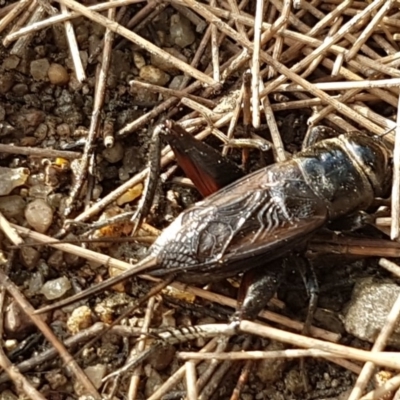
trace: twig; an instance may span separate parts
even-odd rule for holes
[[[286,26],[290,16],[291,12],[291,0],[283,0],[281,15],[284,21],[281,28]],[[275,38],[275,45],[274,45],[272,57],[277,60],[281,59],[280,58],[283,47],[284,42],[283,37],[279,36]],[[268,79],[269,79],[273,78],[276,74],[276,72],[272,66],[269,67],[268,75]]]
[[[344,82],[324,82],[312,84],[315,88],[327,91],[345,90],[352,89],[365,89],[385,87],[398,87],[400,84],[400,78],[392,78],[394,79],[367,80],[352,82],[342,81]],[[291,84],[283,84],[273,89],[271,92],[297,92],[306,91],[308,90],[301,85]]]
[[[215,25],[211,25],[211,52],[213,71],[213,78],[216,82],[220,82],[220,73],[219,56],[218,35],[218,31]],[[209,0],[211,6],[215,6],[217,1],[213,0]],[[197,398],[197,393],[196,396]]]
[[[279,162],[285,161],[287,159],[283,144],[274,116],[269,99],[267,94],[263,100],[263,105],[267,123],[269,127],[271,136],[274,146],[274,150],[276,154],[276,161]]]
[[[29,5],[31,1],[29,0],[22,0],[17,3],[13,4],[15,5],[0,21],[0,33],[7,27],[9,23],[11,23],[14,19],[16,17]]]
[[[76,181],[71,190],[64,213],[64,217],[67,217],[72,212],[75,202],[79,195],[88,172],[88,166],[93,150],[93,143],[96,137],[99,133],[98,131],[100,126],[101,110],[104,102],[107,78],[111,61],[111,53],[114,36],[114,32],[107,28],[104,37],[104,46],[101,65],[96,85],[93,110],[90,125],[85,144],[85,146],[80,164],[79,173],[76,178]],[[110,21],[114,20],[116,9],[112,8],[108,10],[108,17]]]
[[[264,0],[257,0],[256,3],[255,17],[254,32],[254,39],[253,37],[254,49],[252,59],[251,76],[252,104],[252,123],[254,128],[258,128],[260,125],[260,101],[259,97],[260,79],[260,60],[259,56],[261,45],[261,28],[263,20],[264,8]]]
[[[185,363],[186,375],[187,400],[196,400],[198,399],[198,395],[196,381],[196,367],[194,362],[192,361],[188,361]]]
[[[31,358],[18,363],[16,366],[21,373],[25,373],[53,359],[57,356],[57,350],[53,348],[49,348]],[[94,337],[98,336],[99,333],[103,332],[107,325],[101,322],[96,322],[94,325],[66,339],[64,343],[66,347],[70,348],[75,346],[82,342],[87,341]],[[138,337],[140,334],[140,328],[128,327],[119,325],[117,326],[113,326],[110,330],[114,333],[122,336],[133,337]],[[7,382],[9,379],[6,373],[2,373],[0,376],[0,383]]]
[[[291,69],[288,68],[274,59],[264,51],[260,52],[260,56],[265,62],[270,64],[282,74],[285,78],[278,78],[267,86],[261,94],[263,96],[270,92],[287,78],[291,79],[316,96],[319,97],[329,104],[333,106],[336,110],[377,134],[382,134],[383,130],[378,126],[360,115],[356,113],[347,106],[330,97],[324,92],[294,73],[293,71],[298,70],[299,65],[307,59],[307,63],[319,55],[319,51],[323,48],[326,49],[331,42],[340,38],[340,34],[344,26],[337,34],[320,46],[319,50],[312,53]],[[215,23],[221,30],[239,42],[249,50],[253,50],[253,44],[242,39],[235,31],[222,21],[201,5],[193,0],[184,0],[189,6],[200,14],[211,23]],[[376,0],[364,10],[366,15],[380,5],[385,0]],[[352,18],[351,22],[357,21],[357,17]]]
[[[379,265],[381,266],[393,274],[397,276],[397,278],[400,278],[400,267],[396,264],[388,260],[382,258],[382,259],[379,260]]]
[[[72,9],[72,10],[80,12],[81,14],[105,27],[111,31],[124,37],[149,52],[159,57],[165,61],[173,65],[185,73],[202,82],[213,86],[216,82],[213,79],[170,54],[126,28],[116,22],[109,19],[96,12],[93,11],[73,0],[57,0],[61,3]]]
[[[64,24],[65,31],[71,55],[72,60],[74,65],[75,73],[77,80],[82,83],[86,78],[86,76],[80,56],[77,42],[72,23],[69,21],[65,21]],[[66,6],[62,3],[60,3],[60,7],[62,14],[67,14],[68,10]]]
[[[243,367],[240,375],[234,390],[233,391],[230,400],[238,400],[241,398],[241,394],[244,390],[245,386],[249,379],[250,373],[254,364],[251,360],[247,360],[244,366]]]
[[[346,62],[353,58],[367,40],[381,20],[382,20],[386,13],[389,11],[393,4],[391,1],[387,1],[387,2],[383,4],[381,8],[374,16],[363,32],[361,34],[348,52],[345,56]]]
[[[0,152],[11,154],[25,155],[28,156],[47,158],[55,158],[76,159],[81,157],[81,153],[77,152],[60,150],[56,150],[49,148],[28,147],[16,146],[8,144],[4,144],[0,143]]]
[[[192,95],[181,90],[177,90],[163,87],[140,81],[136,80],[133,80],[128,83],[134,88],[145,89],[154,93],[159,93],[164,94],[168,96],[174,96],[180,99],[187,98],[194,101],[205,105],[206,107],[213,108],[216,106],[216,102],[199,96]]]
[[[214,359],[219,360],[256,360],[286,358],[317,357],[315,358],[324,357],[324,358],[329,357],[336,358],[343,357],[342,355],[336,354],[321,350],[313,349],[304,350],[302,349],[287,349],[289,350],[269,351],[247,351],[223,353],[218,353],[214,352],[210,353],[186,352],[179,352],[178,357],[184,360],[210,360]]]
[[[130,358],[134,358],[139,353],[143,352],[146,346],[146,341],[147,335],[150,325],[154,307],[155,303],[155,296],[149,299],[146,309],[146,312],[143,321],[142,329],[141,330],[143,335],[141,337],[135,349],[131,352],[130,356],[127,361],[128,363]],[[137,396],[139,388],[140,376],[142,369],[139,365],[133,372],[130,381],[128,393],[127,398],[129,400],[135,400]]]
[[[23,58],[32,39],[34,35],[30,34],[25,36],[18,39],[10,51],[10,53],[19,57]],[[41,5],[37,5],[35,11],[29,19],[28,25],[33,24],[42,19],[45,14],[45,10]],[[7,46],[8,44],[5,38],[2,45]],[[35,3],[31,2],[29,8],[34,7]]]
[[[392,392],[397,389],[400,385],[400,374],[398,374],[384,383],[383,385],[370,392],[361,398],[359,399],[362,400],[377,400],[382,399],[385,394],[389,392]]]
[[[392,222],[390,235],[392,240],[396,240],[399,238],[400,222],[400,95],[399,100],[397,111],[397,124],[395,138],[395,142],[393,154],[393,178],[392,193],[391,200],[392,198],[391,212]]]
[[[36,32],[40,30],[48,27],[58,23],[68,21],[82,16],[79,12],[74,11],[72,12],[68,12],[64,14],[56,15],[44,20],[34,23],[8,35],[7,34],[7,39],[11,42],[27,34]],[[146,0],[113,0],[115,1],[102,3],[90,6],[88,9],[100,12],[106,10],[110,8],[115,8],[131,4],[140,3]]]
[[[376,364],[387,368],[400,369],[400,360],[397,352],[382,352],[376,353],[353,348],[346,346],[328,342],[284,331],[274,328],[247,321],[242,321],[240,324],[240,331],[257,335],[290,344],[296,346],[315,349],[329,352],[344,358],[351,358],[360,361],[366,362],[370,361]]]

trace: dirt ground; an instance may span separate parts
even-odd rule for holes
[[[351,107],[343,114],[331,110],[317,121],[342,134],[354,129],[380,134],[395,126],[398,88],[386,81],[371,91],[368,85],[344,87],[343,83],[398,79],[397,62],[397,3],[385,9],[384,2],[358,2],[338,10],[339,1],[302,2],[303,8],[286,1],[223,2],[207,1],[209,15],[197,10],[193,1],[131,1],[114,8],[92,11],[97,2],[76,3],[21,0],[17,2],[2,0],[0,4],[0,227],[2,265],[0,303],[2,311],[0,365],[4,370],[12,364],[20,368],[22,375],[0,373],[0,400],[24,398],[66,399],[103,397],[118,399],[200,399],[289,400],[293,399],[348,400],[363,364],[361,359],[344,364],[318,357],[306,357],[304,365],[295,357],[247,361],[201,362],[196,373],[183,370],[173,385],[164,385],[184,364],[177,354],[182,351],[199,352],[207,343],[214,352],[218,342],[203,338],[158,348],[136,371],[121,372],[118,377],[107,377],[158,340],[158,333],[185,327],[228,322],[234,310],[224,298],[236,299],[239,277],[208,285],[203,291],[180,286],[181,291],[170,286],[125,316],[127,310],[155,284],[137,276],[80,302],[45,314],[40,322],[25,315],[33,311],[15,294],[20,293],[35,310],[72,295],[117,274],[123,266],[106,266],[100,254],[132,264],[142,259],[157,236],[184,210],[202,198],[166,150],[162,154],[162,169],[153,206],[143,225],[132,239],[132,218],[142,195],[154,127],[168,117],[222,152],[231,120],[238,116],[235,138],[257,138],[258,143],[272,143],[273,151],[230,149],[226,156],[249,173],[300,150],[310,121],[328,104],[323,94]],[[349,348],[370,350],[383,321],[369,339],[347,330],[350,307],[357,305],[363,288],[381,288],[381,297],[371,297],[364,313],[387,315],[397,295],[396,278],[378,265],[379,257],[399,257],[397,246],[389,244],[388,225],[379,225],[377,218],[389,219],[390,209],[368,209],[375,215],[365,228],[349,234],[341,225],[315,235],[325,247],[331,245],[333,254],[309,246],[307,253],[313,261],[321,291],[312,325],[326,331],[326,335]],[[333,37],[330,47],[296,73],[317,89],[313,91],[283,88],[284,83],[300,84],[296,78],[280,83],[281,90],[257,97],[263,111],[256,129],[235,104],[245,104],[255,89],[243,86],[243,74],[249,70],[263,80],[263,88],[303,59],[317,46]],[[290,264],[279,290],[267,309],[287,319],[260,319],[276,328],[296,333],[300,330],[281,321],[305,321],[309,300],[298,270]],[[260,3],[264,4],[262,33],[271,35],[260,47],[287,69],[278,72],[261,57],[259,71],[243,49],[256,46],[251,21],[237,19],[237,6],[243,7],[245,17],[254,18]],[[228,342],[226,351],[256,350],[275,351],[300,347],[257,335],[237,334]],[[378,253],[345,254],[325,238],[334,232],[354,247],[368,249],[360,240],[377,240]],[[371,19],[378,14],[374,27],[356,54],[342,62],[344,69],[333,75],[334,63],[339,64],[340,47],[348,55]],[[395,374],[388,367],[367,381],[364,394]],[[53,346],[63,343],[79,367],[68,367]],[[66,21],[55,20],[40,28],[39,22],[70,11],[80,15]],[[123,221],[96,229],[91,224],[130,212]],[[234,32],[213,29],[210,16],[223,19]],[[369,7],[376,7],[352,28],[347,23]],[[72,245],[70,249],[53,248],[56,238]],[[198,376],[198,395],[186,390]],[[334,11],[336,15],[327,26],[317,27]],[[79,250],[83,247],[99,254],[88,258]],[[33,33],[16,35],[30,25],[37,26]],[[94,342],[89,342],[110,324],[114,326]],[[56,334],[53,338],[44,333],[46,324]],[[137,338],[150,330],[146,344]],[[5,281],[7,275],[14,284],[15,293]],[[398,347],[395,336],[390,348],[394,352]],[[350,321],[362,325],[363,315]],[[93,383],[85,386],[84,371]],[[128,33],[110,22],[127,27]],[[387,292],[388,304],[380,303]],[[326,89],[337,82],[337,90]],[[26,227],[37,233],[29,236]],[[303,385],[307,376],[308,390]]]

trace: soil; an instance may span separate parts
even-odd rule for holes
[[[192,185],[182,185],[182,170],[165,167],[150,214],[135,240],[131,240],[132,224],[129,220],[84,234],[91,223],[136,210],[143,188],[139,185],[128,196],[128,201],[115,201],[80,224],[65,225],[146,168],[154,127],[165,117],[181,122],[197,115],[183,102],[173,101],[161,112],[133,129],[126,128],[133,121],[137,121],[171,97],[130,85],[132,79],[175,89],[184,76],[179,69],[164,65],[138,46],[117,35],[112,43],[110,68],[107,72],[105,94],[93,140],[89,139],[95,104],[103,53],[104,28],[82,16],[71,20],[86,78],[81,82],[77,79],[63,25],[59,23],[37,32],[17,48],[14,42],[0,50],[0,144],[25,147],[28,153],[0,151],[0,167],[28,169],[29,175],[24,182],[0,197],[0,210],[9,222],[45,233],[49,239],[58,237],[106,255],[133,263],[144,257],[158,230],[163,230],[185,209],[202,197]],[[112,392],[112,386],[101,382],[102,378],[123,366],[137,342],[137,338],[121,334],[116,327],[76,355],[89,339],[83,335],[98,324],[111,324],[154,285],[145,280],[134,278],[108,291],[46,315],[45,320],[63,343],[76,336],[76,343],[68,349],[85,372],[89,374],[99,392],[112,393],[114,399],[128,398],[130,374],[123,374]],[[357,377],[354,373],[329,361],[318,358],[306,358],[304,370],[309,382],[309,390],[305,391],[301,365],[298,359],[268,360],[250,363],[228,361],[216,369],[225,377],[221,381],[208,383],[202,398],[230,399],[244,367],[250,368],[239,398],[247,400],[347,399]],[[1,248],[6,272],[33,307],[37,309],[101,282],[117,272],[98,263],[42,245],[18,249],[2,234]],[[56,353],[41,362],[34,363],[38,355],[52,347],[16,304],[16,300],[8,296],[3,307],[3,348],[10,361],[17,365],[23,361],[32,360],[32,366],[23,374],[46,399],[84,398],[84,392]],[[340,343],[368,350],[371,345],[346,333],[342,320],[355,283],[366,276],[389,280],[389,275],[379,269],[376,259],[347,259],[341,256],[315,258],[314,263],[321,290],[314,325],[341,335]],[[155,297],[150,327],[161,330],[228,321],[233,312],[231,308],[180,292],[165,292]],[[190,63],[198,49],[204,34],[204,27],[195,26],[170,5],[161,5],[145,26],[130,28],[142,37]],[[143,364],[136,399],[146,399],[183,364],[176,356],[177,351],[197,351],[206,344],[204,338],[163,348]],[[295,268],[289,270],[277,296],[284,308],[272,305],[272,309],[295,320],[304,321],[308,305],[308,297],[298,273]],[[300,150],[312,109],[306,107],[292,110],[275,111],[274,115],[286,151],[294,153]],[[240,89],[247,64],[216,87],[201,87],[193,94],[216,104],[227,101]],[[229,349],[283,349],[291,347],[271,340],[239,334],[230,340]],[[274,153],[251,149],[249,154],[247,173],[274,161]],[[142,306],[116,324],[138,330],[144,325],[146,308]],[[0,400],[18,398],[18,389],[2,374],[0,378]],[[220,46],[220,65],[226,62],[239,51],[238,44],[226,39]],[[128,6],[117,17],[123,26],[145,6],[139,2]],[[212,284],[209,289],[236,298],[237,282]],[[163,398],[185,398],[186,388],[183,378]],[[261,127],[250,131],[271,142],[271,135],[263,116]],[[210,62],[211,50],[208,45],[196,68],[203,72]],[[370,228],[357,233],[357,237],[382,238],[383,234]],[[391,117],[395,109],[375,102],[371,107]],[[241,165],[242,149],[232,149],[227,156],[233,161]],[[320,67],[306,79],[312,81],[326,77],[326,68]],[[196,134],[211,122],[211,117],[193,125]],[[272,104],[298,100],[290,93],[283,99],[271,98]],[[249,130],[240,118],[236,132],[245,136]],[[77,157],[83,154],[88,160],[84,176]],[[70,205],[70,196],[83,176],[83,185]],[[221,151],[221,142],[213,136],[205,141]],[[175,40],[173,30],[184,30],[184,35]],[[0,35],[2,42],[10,31],[9,25]],[[43,154],[29,153],[30,148],[45,150]],[[341,129],[324,119],[325,124],[342,133]],[[206,369],[203,363],[198,370],[198,377]],[[2,7],[12,6],[13,2],[3,1]],[[60,150],[55,157],[48,149]],[[105,242],[84,242],[96,238]],[[246,11],[254,15],[252,4]],[[304,21],[316,18],[306,14]],[[180,40],[191,42],[182,47]],[[280,329],[289,329],[277,324],[272,324]],[[220,129],[227,132],[227,124]],[[63,230],[68,225],[68,236]],[[49,299],[51,290],[56,293]]]

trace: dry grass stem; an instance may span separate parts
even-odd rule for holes
[[[56,150],[49,148],[28,147],[9,145],[11,144],[4,144],[0,143],[0,152],[10,154],[14,154],[23,155],[41,158],[55,158],[76,159],[81,157],[81,153],[72,151]]]
[[[0,33],[25,9],[30,3],[30,0],[23,0],[13,5],[16,5],[4,15],[0,21]]]
[[[339,356],[365,362],[373,362],[378,365],[387,368],[400,369],[400,361],[396,352],[386,352],[376,353],[345,346],[299,335],[262,325],[249,321],[242,321],[240,325],[240,329],[245,332],[280,341],[291,345],[329,352]]]
[[[220,75],[219,54],[218,36],[218,32],[217,28],[213,25],[211,25],[211,50],[212,60],[213,74],[213,78],[216,82],[220,82]],[[216,4],[216,0],[210,0],[210,4],[211,6],[215,6]]]
[[[218,360],[260,360],[265,359],[288,358],[313,357],[319,358],[320,357],[327,357],[338,358],[343,356],[338,354],[334,354],[326,351],[313,349],[308,350],[298,349],[287,349],[289,350],[273,351],[246,351],[223,353],[218,353],[214,352],[210,353],[186,352],[179,352],[178,357],[184,360],[211,360],[215,359]]]
[[[395,142],[393,154],[393,179],[392,192],[391,201],[392,199],[391,212],[392,222],[390,235],[392,240],[396,240],[399,238],[400,222],[400,125],[398,122],[396,129]],[[397,110],[397,121],[400,121],[400,95],[399,97],[399,102]]]
[[[161,58],[167,62],[172,64],[177,68],[203,83],[210,85],[214,85],[216,82],[207,75],[201,72],[161,49],[152,43],[144,39],[133,32],[114,21],[112,21],[98,13],[93,11],[73,0],[60,0],[60,2],[75,11],[79,12],[83,15],[112,31],[122,36],[151,53]]]
[[[155,93],[159,93],[164,94],[167,96],[172,96],[176,97],[180,99],[186,98],[198,103],[202,104],[209,108],[213,108],[216,106],[216,102],[202,97],[189,94],[182,91],[163,87],[144,82],[136,80],[133,80],[128,83],[134,88],[141,89],[145,89]]]
[[[36,4],[36,2],[31,2],[28,9],[21,18],[21,21],[17,25],[17,27],[20,23],[24,23],[28,19],[27,25],[33,24],[42,19],[45,14],[45,11],[42,6]],[[25,54],[29,45],[33,38],[34,34],[29,34],[22,37],[15,42],[10,52],[12,54],[22,58]],[[7,37],[3,40],[3,44],[6,48],[11,43],[7,41]]]
[[[383,258],[379,260],[379,265],[386,269],[388,271],[395,275],[396,277],[400,278],[400,267],[396,264],[386,259],[383,259]]]
[[[196,366],[194,362],[192,361],[188,361],[185,363],[186,375],[187,400],[197,400],[198,398],[198,394],[196,382],[197,378],[196,377]]]
[[[313,84],[314,87],[321,90],[330,91],[342,90],[357,89],[364,89],[379,88],[398,87],[400,84],[400,78],[395,78],[393,79],[371,80],[367,80],[352,82],[342,81],[344,82],[325,82],[317,83]],[[301,85],[291,84],[283,84],[273,89],[271,92],[293,92],[306,91],[308,90]]]
[[[281,29],[283,28],[287,25],[289,18],[291,14],[291,0],[284,0],[282,6],[281,12],[282,22],[282,27],[278,29]],[[284,41],[282,37],[278,35],[275,40],[272,56],[274,59],[278,60],[280,59],[284,43]],[[276,73],[275,69],[270,66],[269,68],[268,75],[268,79],[272,79],[276,74]]]
[[[12,42],[25,35],[31,33],[37,32],[43,29],[51,26],[58,23],[68,21],[77,18],[82,15],[78,12],[72,11],[74,12],[68,12],[53,16],[43,20],[22,28],[15,32],[11,33],[7,35],[7,40]],[[101,12],[110,8],[116,8],[132,4],[144,2],[144,0],[114,0],[116,1],[102,3],[94,5],[88,7],[89,10]],[[1,22],[4,20],[1,20],[0,26],[1,28]],[[17,4],[23,4],[21,2]]]
[[[83,67],[81,58],[80,57],[79,50],[73,26],[70,21],[65,21],[64,26],[69,47],[71,56],[74,66],[75,71],[75,75],[78,81],[82,82],[86,79],[86,75]],[[60,3],[60,6],[62,14],[68,14],[68,9],[64,4]]]
[[[263,19],[264,11],[264,0],[257,0],[256,3],[255,17],[254,34],[253,43],[254,41],[254,49],[252,57],[251,76],[252,104],[252,121],[253,127],[258,128],[260,125],[260,101],[259,97],[260,77],[260,60],[259,56],[261,45],[261,28]]]
[[[271,105],[269,100],[268,95],[263,98],[263,105],[267,123],[270,130],[272,141],[274,145],[274,149],[276,156],[276,161],[279,162],[285,161],[287,159],[284,147],[279,131],[278,127],[276,123]]]
[[[127,364],[131,358],[135,358],[137,355],[145,350],[147,334],[149,330],[154,308],[155,302],[155,297],[151,297],[148,302],[142,328],[141,330],[143,334],[140,339],[135,349],[132,350],[127,360]],[[127,400],[135,400],[138,394],[140,381],[140,377],[142,369],[139,365],[133,372],[130,379],[129,388],[127,396]]]

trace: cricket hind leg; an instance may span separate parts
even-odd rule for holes
[[[309,299],[308,306],[307,314],[302,331],[302,335],[309,335],[311,326],[318,302],[319,290],[319,286],[315,272],[312,264],[309,260],[302,256],[293,256],[294,263],[296,268],[299,272],[303,281]]]
[[[237,328],[239,325],[241,320],[246,319],[252,320],[256,318],[261,310],[263,309],[275,294],[284,276],[284,263],[282,259],[279,259],[264,266],[251,269],[244,274],[240,285],[238,297],[238,309],[232,317],[232,322]]]
[[[319,286],[315,272],[315,271],[311,262],[303,256],[293,254],[291,258],[295,267],[299,271],[309,299],[306,319],[301,334],[308,336],[310,335],[310,330],[314,315],[318,304]],[[305,363],[305,358],[300,358],[300,370],[305,391],[306,392],[310,392],[310,385]]]

